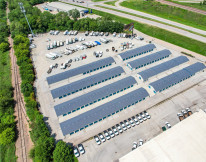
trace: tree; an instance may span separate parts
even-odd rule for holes
[[[78,17],[79,18],[80,17],[80,13],[77,9],[73,9],[69,11],[69,16],[71,16],[76,22]]]
[[[35,157],[34,161],[44,162],[48,162],[52,161],[52,155],[54,148],[54,138],[50,137],[43,136],[41,137],[40,137],[36,143],[36,145],[34,149],[35,149]]]
[[[13,141],[14,143],[15,137],[15,132],[13,128],[8,128],[4,130],[0,135],[0,145],[7,145],[12,143]]]
[[[73,152],[71,146],[67,145],[65,142],[61,141],[60,140],[57,144],[55,149],[53,153],[53,161],[56,162],[71,162],[75,161],[73,159],[74,155],[73,157]]]
[[[5,52],[9,50],[9,44],[4,42],[0,44],[0,51]]]

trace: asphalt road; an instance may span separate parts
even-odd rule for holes
[[[157,27],[165,29],[175,33],[183,35],[196,40],[206,43],[206,37],[201,36],[196,34],[194,34],[186,30],[188,30],[204,35],[206,35],[206,31],[201,30],[191,27],[184,25],[171,21],[164,19],[148,14],[142,12],[136,11],[130,9],[124,8],[123,7],[119,8],[116,7],[103,4],[103,2],[96,2],[86,1],[86,3],[77,3],[73,2],[70,0],[62,0],[60,1],[66,2],[77,5],[87,7],[105,12],[106,12],[119,16],[131,19],[132,20],[136,21],[150,25],[157,26]],[[182,28],[184,28],[183,29],[181,29],[168,25],[167,25],[153,21],[138,17],[127,14],[124,14],[124,13],[111,10],[94,6],[95,5],[99,5],[104,6],[110,8],[117,9],[123,11],[124,11],[142,16],[143,16],[160,21],[166,23]]]

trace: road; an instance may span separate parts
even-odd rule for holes
[[[16,148],[15,153],[17,157],[18,157],[17,162],[29,162],[33,161],[29,158],[29,152],[33,145],[33,144],[30,137],[29,130],[30,132],[29,125],[29,120],[26,114],[26,110],[24,101],[23,96],[20,89],[21,81],[19,70],[19,68],[17,64],[17,59],[14,53],[13,44],[13,40],[10,35],[8,38],[8,41],[10,45],[10,51],[11,65],[12,81],[12,85],[14,89],[14,94],[15,108],[16,124],[17,124],[16,128],[17,134],[17,139],[15,145]],[[10,23],[8,16],[9,10],[7,6],[7,20],[8,26]]]
[[[185,30],[189,30],[193,32],[198,33],[202,35],[206,35],[206,31],[205,31],[188,26],[178,23],[171,21],[155,16],[138,11],[133,10],[126,8],[118,6],[118,7],[107,5],[102,2],[97,2],[97,3],[89,1],[88,1],[85,3],[77,3],[67,0],[61,0],[62,2],[66,2],[68,3],[86,7],[88,6],[90,8],[98,10],[109,13],[126,18],[143,23],[150,25],[156,26],[160,28],[165,29],[178,34],[183,35],[196,40],[206,43],[206,37],[195,34]],[[107,7],[113,9],[117,9],[126,12],[134,14],[141,16],[147,17],[161,22],[171,24],[169,25],[163,24],[161,23],[146,19],[135,16],[134,16],[120,12],[115,11],[108,9],[103,8],[95,6],[96,5],[98,5]],[[173,27],[174,26],[175,26],[179,27],[179,28]],[[184,28],[182,29],[178,29],[181,28]],[[169,26],[172,25],[174,25],[173,26]]]

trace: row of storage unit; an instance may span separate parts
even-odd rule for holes
[[[168,57],[172,54],[171,53],[169,50],[165,49],[157,52],[144,57],[134,60],[130,62],[129,61],[127,65],[131,70],[133,69],[137,69],[142,67],[153,63]]]
[[[80,131],[92,125],[105,119],[110,116],[115,114],[137,103],[143,101],[141,100],[145,100],[145,98],[149,96],[148,92],[143,88],[139,88],[129,93],[111,101],[95,108],[79,115],[72,118],[68,120],[61,123],[60,122],[60,126],[64,136],[69,134],[71,135]]]
[[[161,64],[155,66],[151,68],[145,70],[138,73],[139,79],[145,81],[149,79],[151,77],[161,73],[170,69],[177,66],[189,61],[189,59],[185,56],[180,56],[165,62]]]
[[[84,108],[95,103],[100,101],[111,96],[123,91],[131,87],[133,87],[134,84],[138,84],[137,83],[134,77],[130,76],[115,82],[103,87],[90,92],[65,102],[54,106],[55,111],[57,115],[58,116],[62,115],[64,116],[71,113]]]
[[[95,70],[105,67],[110,66],[114,63],[115,63],[114,59],[112,57],[108,57],[103,59],[78,67],[61,73],[51,76],[47,77],[47,80],[48,84],[52,84],[63,80],[68,79],[75,76],[82,74],[90,73],[90,72],[94,71],[95,68]]]
[[[124,71],[122,67],[119,66],[96,74],[85,78],[71,83],[55,89],[51,90],[52,97],[55,99],[56,98],[60,98],[65,97],[71,94],[73,94],[84,89],[88,88],[101,83],[119,76],[123,73],[124,73]]]
[[[205,69],[206,68],[204,64],[202,63],[197,62],[197,63],[191,65],[178,71],[171,74],[156,81],[149,84],[149,88],[153,88],[154,93],[163,91],[168,88],[177,84],[189,78],[194,75],[198,72]]]
[[[127,51],[124,52],[119,54],[120,58],[124,61],[140,55],[145,54],[154,50],[156,47],[154,44],[148,44],[143,46]]]

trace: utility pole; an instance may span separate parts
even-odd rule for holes
[[[22,2],[17,3],[19,4],[21,11],[24,15],[25,17],[31,32],[33,37],[35,36],[32,30],[28,20],[25,13],[26,13],[25,9]]]

